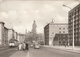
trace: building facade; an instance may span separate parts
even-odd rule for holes
[[[8,45],[8,28],[4,27],[3,37],[3,41],[4,45]]]
[[[73,39],[73,29],[74,27],[74,45],[80,45],[80,4],[78,4],[78,5],[69,11],[68,16],[68,26],[69,24],[68,28],[69,34],[69,39],[70,45],[72,45]],[[75,26],[73,26],[73,25],[74,25]]]
[[[68,43],[69,38],[68,40],[68,34],[55,34],[54,40],[53,41],[53,45],[60,45],[58,46],[62,45],[66,45],[64,44],[68,45],[69,41]]]
[[[3,45],[4,40],[3,37],[4,33],[3,35],[4,29],[4,22],[0,22],[0,45]]]
[[[17,39],[17,32],[14,31],[14,39],[18,40]]]
[[[23,43],[25,40],[26,35],[24,34],[20,34],[20,33],[16,35],[18,36],[17,39],[19,43]]]
[[[37,41],[37,29],[36,31],[37,27],[35,19],[32,26],[32,32],[33,40],[36,41]]]
[[[62,23],[55,23],[52,21],[51,23],[47,24],[44,28],[44,33],[45,41],[45,45],[53,45],[54,42],[53,41],[56,33],[57,34],[63,34],[61,33],[65,34],[68,33],[68,24]]]
[[[4,22],[0,22],[0,45],[8,45],[8,28],[4,27]]]
[[[8,29],[8,43],[10,39],[14,39],[14,30],[12,29]]]

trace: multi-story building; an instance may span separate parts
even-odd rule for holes
[[[0,22],[0,45],[7,45],[8,43],[8,28],[4,27],[5,22],[4,24],[4,22]]]
[[[45,45],[53,45],[53,42],[55,34],[63,34],[61,33],[65,34],[68,33],[68,24],[66,23],[55,23],[52,21],[51,23],[47,24],[44,28],[44,33],[45,41]]]
[[[8,28],[4,27],[3,38],[4,45],[8,45]]]
[[[17,32],[14,31],[14,39],[17,40]]]
[[[3,37],[4,33],[3,35],[4,29],[4,22],[0,22],[0,45],[3,45],[4,39],[3,41]]]
[[[32,27],[32,32],[34,41],[38,40],[37,39],[37,33],[36,29],[37,29],[36,21],[34,20]]]
[[[14,30],[12,29],[8,29],[8,43],[10,39],[14,39]]]
[[[64,44],[68,45],[69,44],[68,39],[69,41],[68,37],[68,33],[66,34],[55,34],[54,40],[53,41],[53,45],[66,45]]]
[[[68,14],[69,14],[68,19],[68,26],[69,24],[68,28],[69,34],[69,39],[70,45],[72,45],[73,39],[73,30],[74,32],[74,45],[80,45],[80,4],[77,5],[77,6],[70,10]],[[74,27],[74,31],[73,29]],[[74,26],[73,27],[73,25],[74,25]]]
[[[25,40],[25,36],[27,35],[23,34],[20,34],[20,32],[17,36],[19,37],[17,39],[19,43],[23,43]]]

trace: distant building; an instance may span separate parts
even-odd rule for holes
[[[64,23],[54,23],[52,20],[52,22],[47,24],[44,28],[44,33],[45,41],[45,45],[53,45],[54,42],[53,41],[56,33],[57,34],[64,34],[68,33],[68,24]]]
[[[40,33],[36,35],[38,36],[37,41],[38,42],[41,44],[44,44],[44,34]]]
[[[80,4],[78,4],[78,5],[69,11],[68,22],[69,27],[68,25],[69,36],[69,40],[71,46],[72,45],[73,39],[73,19],[74,21],[74,45],[76,45],[80,46]]]
[[[0,45],[3,45],[4,43],[4,39],[3,34],[4,36],[3,32],[4,34],[4,22],[0,22]]]
[[[44,41],[44,34],[40,33],[36,35],[38,35],[38,42],[41,41],[45,42]]]
[[[3,38],[4,45],[8,45],[8,28],[4,27]]]
[[[68,45],[68,39],[69,41],[68,36],[68,34],[55,34],[54,40],[53,41],[53,45],[66,45],[64,44]]]
[[[14,39],[14,30],[12,29],[8,29],[8,43],[10,39]]]
[[[34,22],[32,26],[32,33],[34,34],[38,33],[36,31],[37,26],[35,20],[34,21]]]
[[[19,43],[23,43],[25,40],[25,36],[27,35],[23,34],[18,34],[17,36],[19,37],[17,39]]]
[[[0,45],[7,45],[8,43],[8,30],[5,26],[4,28],[4,22],[0,22]]]
[[[17,39],[17,32],[14,31],[14,39]]]
[[[37,31],[36,30],[37,26],[35,20],[34,21],[34,22],[32,26],[32,33],[34,41],[38,40],[36,39],[37,37]]]

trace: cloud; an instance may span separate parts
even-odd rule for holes
[[[10,10],[12,11],[4,12],[6,11],[1,12],[1,15],[6,19],[8,19],[11,20],[9,19],[14,20],[18,18],[18,15],[16,11],[14,10]]]
[[[68,23],[68,19],[60,15],[56,15],[55,18],[57,19],[53,20],[57,23]]]
[[[69,6],[72,8],[73,8],[79,4],[79,2],[74,3],[76,2],[74,2],[68,5]]]
[[[13,29],[19,33],[25,33],[25,27],[23,26],[13,26]]]
[[[9,17],[7,13],[5,12],[1,12],[1,15],[5,18],[7,19]]]
[[[25,30],[26,29],[30,31],[31,31],[33,22],[33,20],[36,20],[36,23],[38,27],[37,26],[37,30],[39,33],[43,31],[43,29],[46,24],[47,21],[48,23],[51,22],[52,18],[55,19],[55,23],[58,22],[56,23],[65,22],[63,23],[67,22],[65,23],[69,22],[66,20],[68,20],[67,16],[68,18],[68,13],[69,9],[62,6],[64,4],[69,5],[67,6],[74,7],[76,5],[77,5],[78,2],[73,1],[75,2],[70,1],[72,2],[68,1],[3,1],[0,5],[0,9],[1,7],[0,12],[0,18],[4,18],[7,20],[5,20],[7,24],[5,25],[9,27],[10,27],[10,24],[8,23],[11,23],[11,25],[16,31],[20,32],[24,32]]]

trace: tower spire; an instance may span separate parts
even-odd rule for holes
[[[37,27],[35,19],[32,26],[32,33],[35,33],[36,35],[36,29]]]

